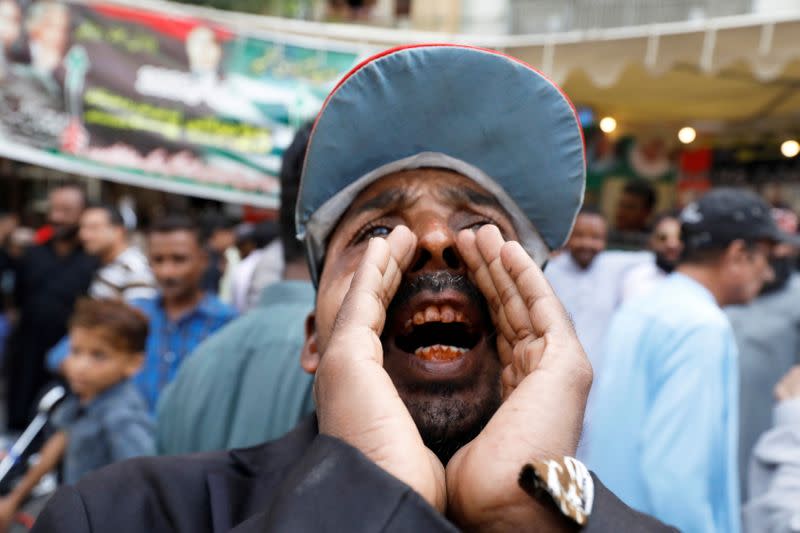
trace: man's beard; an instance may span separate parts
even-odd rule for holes
[[[456,452],[475,438],[483,429],[502,403],[502,390],[500,377],[502,369],[496,350],[496,335],[486,299],[477,287],[465,276],[443,271],[421,275],[412,279],[404,279],[387,311],[387,323],[392,323],[391,318],[396,309],[421,291],[438,293],[448,290],[458,291],[466,296],[479,307],[483,322],[487,329],[485,341],[492,350],[491,359],[485,362],[484,372],[467,377],[457,382],[420,382],[398,385],[398,391],[414,421],[426,446],[434,452],[445,466]]]
[[[677,265],[676,261],[668,259],[661,254],[657,253],[655,255],[655,263],[658,268],[665,273],[669,274],[673,272]]]
[[[57,241],[64,242],[77,240],[80,229],[78,225],[53,225],[53,229],[52,240]]]
[[[497,372],[488,377],[479,384],[477,378],[475,386],[480,392],[470,395],[469,401],[463,398],[466,387],[457,388],[441,384],[424,385],[401,392],[401,397],[404,401],[415,423],[426,446],[446,465],[455,453],[474,439],[483,430],[502,403],[499,362]]]
[[[774,258],[769,261],[774,273],[774,280],[765,284],[762,289],[761,294],[767,294],[778,291],[784,288],[795,269],[796,259],[797,258],[789,256],[789,257]]]

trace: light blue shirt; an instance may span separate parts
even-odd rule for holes
[[[632,507],[677,527],[685,533],[713,532],[736,533],[740,531],[740,504],[737,460],[738,404],[737,348],[729,322],[709,291],[691,278],[675,272],[652,291],[623,304],[612,320],[605,345],[605,367],[593,390],[593,404],[587,416],[581,458],[615,494]]]

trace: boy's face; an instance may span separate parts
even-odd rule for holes
[[[90,401],[96,396],[117,383],[133,376],[139,369],[143,361],[143,354],[132,354],[115,348],[106,338],[107,332],[100,327],[93,328],[75,327],[70,330],[70,340],[71,350],[63,365],[64,374],[72,390],[84,403]]]

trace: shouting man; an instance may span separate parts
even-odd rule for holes
[[[316,414],[282,439],[251,449],[200,456],[140,460],[115,466],[55,496],[37,525],[40,531],[355,531],[566,530],[585,524],[588,531],[657,530],[665,527],[625,507],[574,459],[592,372],[565,312],[537,267],[566,239],[582,199],[585,171],[580,125],[568,100],[552,83],[526,65],[494,52],[459,46],[431,45],[389,50],[360,65],[337,86],[318,117],[308,147],[297,209],[298,230],[304,241],[318,298],[301,358],[304,368],[315,373]]]

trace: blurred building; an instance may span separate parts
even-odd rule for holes
[[[345,72],[360,58],[397,45],[422,42],[454,42],[497,49],[533,65],[559,84],[576,104],[587,142],[589,200],[601,206],[612,220],[624,184],[633,178],[650,182],[658,195],[657,210],[681,205],[713,185],[749,186],[760,191],[772,202],[800,206],[800,0],[200,0],[183,0],[207,6],[258,12],[272,16],[248,15],[156,0],[112,0],[112,4],[147,10],[184,21],[193,17],[243,35],[228,42],[229,52],[239,54],[229,86],[256,87],[240,77],[258,62],[269,64],[273,52],[254,52],[262,44],[244,43],[243,34],[300,43],[291,54],[300,58],[284,64],[279,72],[307,76],[303,53],[325,59],[328,50],[345,50],[344,54],[331,53],[332,61],[319,60],[319,71]],[[0,202],[14,207],[32,197],[42,198],[40,171],[28,170],[34,175],[22,185],[0,185]],[[319,94],[279,89],[279,98],[303,103],[303,117],[313,116],[328,87]],[[253,155],[263,164],[280,161],[276,153]],[[206,196],[236,203],[249,199],[225,199],[219,186]],[[160,186],[173,193],[178,180],[162,180]],[[0,169],[0,178],[19,174],[7,167]],[[103,197],[131,192],[114,190],[104,187]],[[152,198],[142,198],[138,205],[158,205]],[[274,137],[289,142],[289,129]],[[276,88],[255,90],[261,97]]]
[[[800,207],[800,132],[800,0],[496,0],[489,2],[478,0],[375,0],[344,3],[359,4],[356,18],[337,17],[334,22],[283,25],[283,29],[359,43],[366,51],[412,42],[450,41],[499,49],[538,68],[562,86],[576,104],[586,130],[589,160],[589,196],[611,214],[625,181],[634,178],[649,180],[659,192],[659,209],[683,203],[716,184],[748,186],[759,190],[771,200]],[[328,1],[314,11],[317,21],[331,21]],[[277,31],[283,24],[278,19],[267,25]]]

